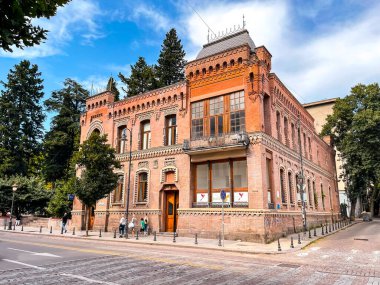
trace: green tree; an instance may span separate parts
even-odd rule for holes
[[[98,200],[103,198],[116,188],[118,176],[113,171],[114,168],[120,168],[120,163],[115,158],[115,150],[107,143],[107,139],[105,135],[101,136],[97,133],[93,132],[89,139],[82,144],[79,151],[74,154],[74,161],[81,169],[81,175],[75,184],[75,194],[86,207],[86,235],[88,235],[88,223],[91,207],[95,205]]]
[[[27,213],[43,215],[45,214],[47,204],[51,197],[52,193],[46,189],[45,183],[41,177],[35,176],[28,177],[24,176],[13,176],[9,177],[0,177],[0,209],[2,213],[11,209],[12,191],[12,185],[17,184],[18,187],[15,193],[14,204],[14,209],[13,214],[22,213]]]
[[[38,169],[32,165],[39,160],[36,157],[40,156],[41,150],[41,141],[43,137],[43,122],[45,117],[40,102],[44,94],[41,76],[37,65],[31,65],[29,61],[23,60],[10,71],[7,77],[7,82],[1,82],[5,89],[1,91],[0,100],[0,175],[7,175],[9,176],[17,174],[25,175],[29,174],[32,169]]]
[[[352,204],[351,211],[351,217],[353,217],[357,197],[363,197],[367,200],[371,213],[374,214],[374,204],[379,202],[380,174],[380,152],[376,150],[380,144],[380,89],[379,84],[376,83],[367,85],[359,84],[352,88],[350,94],[342,99],[338,99],[333,109],[333,114],[327,117],[327,122],[322,131],[322,135],[331,135],[337,148],[341,153],[343,163],[344,177],[347,187],[346,191]]]
[[[123,88],[122,89],[126,92],[128,97],[130,97],[158,88],[156,77],[155,79],[155,67],[147,65],[146,61],[143,57],[139,57],[139,58],[135,65],[131,65],[131,73],[130,77],[126,77],[120,73],[118,75],[122,82],[128,86],[127,90]]]
[[[43,17],[48,18],[55,15],[58,7],[66,4],[70,0],[34,0],[12,1],[7,0],[5,1],[0,1],[0,47],[6,51],[12,52],[12,45],[16,46],[17,48],[21,48],[34,45],[39,44],[46,39],[46,35],[48,31],[38,26],[34,26],[32,23],[32,18],[39,18]]]
[[[109,91],[113,92],[115,96],[114,99],[115,102],[120,100],[120,93],[117,88],[117,84],[113,77],[111,76],[108,81],[106,90]]]
[[[68,200],[68,194],[74,194],[73,192],[75,188],[75,184],[76,180],[74,175],[68,179],[62,180],[57,181],[54,186],[52,197],[48,203],[47,212],[51,215],[55,217],[62,217],[65,212],[71,212],[72,202]]]
[[[181,43],[181,40],[178,38],[176,30],[173,27],[166,35],[162,45],[158,61],[157,71],[157,75],[159,82],[159,86],[167,86],[185,79],[184,71],[186,60],[184,59],[185,55],[185,52]]]
[[[70,160],[74,152],[78,149],[80,132],[80,115],[85,109],[86,98],[89,98],[89,92],[82,87],[79,83],[71,79],[66,79],[62,89],[52,92],[52,96],[44,102],[48,111],[52,111],[58,113],[52,119],[50,131],[46,133],[44,143],[45,156],[44,169],[44,174],[45,178],[49,183],[66,177],[70,163]]]

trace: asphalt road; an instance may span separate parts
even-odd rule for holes
[[[277,255],[256,255],[184,248],[83,240],[55,237],[20,234],[5,232],[0,232],[0,284],[196,284],[363,284],[380,284],[380,221],[369,223],[362,223],[323,239],[300,251]]]

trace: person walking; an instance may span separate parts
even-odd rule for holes
[[[68,214],[65,212],[62,218],[62,227],[61,231],[63,234],[63,232],[67,233],[67,229],[66,227],[68,219]]]
[[[133,214],[131,221],[128,226],[131,230],[132,234],[133,237],[135,233],[135,228],[137,221],[136,216],[135,218],[135,214]]]
[[[145,223],[143,218],[141,218],[140,221],[140,231],[142,234],[145,230]]]
[[[149,216],[145,215],[144,220],[145,226],[144,231],[144,235],[148,235],[149,226],[148,225],[148,217]]]
[[[15,226],[20,226],[21,219],[21,215],[18,213],[16,216],[16,222]]]
[[[119,225],[119,237],[122,238],[120,237],[124,236],[125,229],[126,225],[126,219],[124,215],[123,215],[120,220]]]

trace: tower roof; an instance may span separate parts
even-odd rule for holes
[[[243,29],[235,33],[229,34],[220,38],[216,38],[216,39],[204,45],[202,49],[198,54],[196,58],[197,60],[203,58],[207,57],[220,52],[246,44],[250,46],[251,50],[254,50],[256,47],[247,30]]]

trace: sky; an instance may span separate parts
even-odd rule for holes
[[[45,99],[49,98],[53,90],[61,89],[66,78],[75,79],[95,94],[104,90],[108,79],[112,74],[116,80],[119,72],[129,76],[131,65],[135,64],[139,56],[143,56],[149,64],[156,64],[165,34],[172,28],[176,29],[186,52],[186,60],[193,60],[207,40],[208,29],[204,22],[216,33],[242,24],[242,16],[245,16],[247,30],[257,47],[263,45],[272,53],[272,69],[302,104],[330,98],[343,97],[349,94],[351,87],[359,83],[367,84],[380,81],[380,0],[267,0],[235,1],[211,0],[155,0],[73,0],[65,6],[58,9],[57,15],[49,19],[37,19],[32,22],[49,30],[46,41],[41,45],[20,50],[15,48],[13,53],[0,51],[0,81],[5,81],[9,70],[25,58],[39,66],[45,86]],[[51,113],[45,123],[45,128],[49,127]]]

